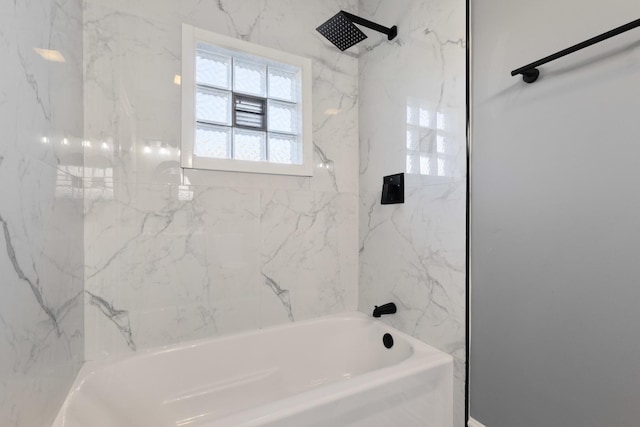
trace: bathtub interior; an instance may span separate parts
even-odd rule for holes
[[[334,317],[301,325],[292,325],[178,346],[174,348],[148,352],[114,362],[107,361],[86,365],[80,375],[81,381],[76,386],[63,410],[57,427],[73,427],[90,425],[94,427],[133,426],[141,422],[146,425],[163,426],[203,426],[248,409],[262,406],[326,386],[359,378],[369,373],[386,369],[402,363],[414,354],[414,344],[411,339],[379,322],[356,316]],[[385,348],[381,339],[386,332],[396,336],[392,349]]]

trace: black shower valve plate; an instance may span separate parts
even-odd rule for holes
[[[383,177],[383,186],[382,193],[381,204],[385,205],[388,204],[395,204],[404,203],[404,173],[401,173],[393,175]]]

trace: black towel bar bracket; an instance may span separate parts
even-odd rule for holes
[[[546,57],[542,59],[529,64],[512,71],[511,76],[521,75],[526,83],[532,83],[536,81],[540,74],[538,67],[547,63],[555,60],[605,40],[623,33],[640,26],[640,19],[639,19],[602,34]]]

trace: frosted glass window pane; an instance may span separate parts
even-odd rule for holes
[[[414,150],[414,151],[419,149],[420,137],[420,133],[418,129],[418,128],[413,127],[409,127],[407,130],[407,142],[406,146],[408,150]]]
[[[231,128],[222,127],[218,126],[198,125],[196,129],[196,134],[194,150],[194,155],[201,157],[224,158],[230,158],[231,149]]]
[[[246,131],[248,130],[234,129],[234,158],[238,160],[261,161],[266,161],[266,137],[264,132]]]
[[[436,149],[434,142],[435,132],[433,129],[425,128],[420,128],[419,135],[419,150],[425,153],[433,153]]]
[[[203,121],[220,124],[231,125],[231,93],[208,88],[198,87],[196,97],[196,115],[197,121]]]
[[[197,51],[196,66],[196,83],[205,85],[218,87],[223,89],[230,90],[231,82],[231,58],[215,54],[199,48]]]
[[[432,159],[428,156],[421,155],[420,158],[420,174],[423,175],[432,175],[434,167],[433,169]]]
[[[431,115],[429,111],[423,108],[419,108],[419,126],[422,127],[431,127]]]
[[[419,109],[416,107],[411,106],[407,106],[407,122],[408,124],[417,125],[419,124]]]
[[[292,105],[288,104],[270,101],[268,109],[268,130],[270,131],[296,134],[298,131],[298,125],[299,117],[296,105]]]
[[[296,136],[287,135],[269,134],[269,161],[274,163],[291,164],[301,164],[301,148]]]
[[[254,95],[262,97],[266,97],[266,66],[244,62],[238,60],[234,60],[234,91],[242,93]]]
[[[411,153],[407,155],[406,168],[406,172],[409,174],[419,174],[420,172],[420,158],[419,154]]]
[[[298,102],[298,79],[295,73],[274,69],[270,67],[269,70],[269,80],[268,84],[269,90],[269,98],[273,98],[293,102]]]

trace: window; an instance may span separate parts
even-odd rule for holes
[[[181,164],[186,168],[308,176],[312,176],[311,83],[311,60],[243,41],[183,25],[182,116],[183,122]]]

